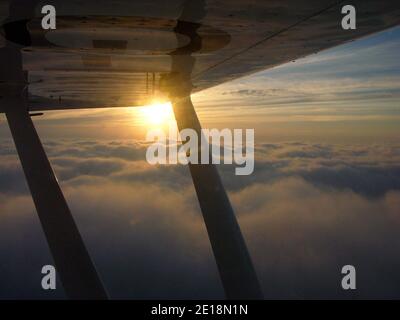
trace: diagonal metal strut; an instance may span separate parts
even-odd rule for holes
[[[235,215],[216,167],[214,164],[189,164],[190,171],[203,216],[224,289],[227,299],[262,299],[263,295],[249,254],[239,226],[236,219]],[[183,97],[172,99],[173,108],[178,127],[180,131],[187,128],[194,129],[197,133],[200,141],[201,133],[201,126],[189,95]],[[198,148],[200,160],[201,148]]]
[[[106,299],[107,295],[105,290],[85,246],[57,180],[26,107],[22,97],[17,97],[5,100],[6,107],[6,115],[9,125],[25,175],[52,255],[55,262],[56,269],[68,298],[73,299]]]

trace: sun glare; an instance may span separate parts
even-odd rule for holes
[[[160,126],[167,125],[174,122],[174,117],[172,109],[171,103],[167,102],[167,103],[154,102],[148,106],[140,107],[140,113],[141,119],[145,124],[150,125]]]

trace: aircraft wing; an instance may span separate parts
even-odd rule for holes
[[[342,17],[341,8],[348,3],[344,1],[322,0],[283,0],[275,1],[233,0],[168,0],[137,1],[127,0],[45,1],[19,0],[21,9],[15,8],[13,15],[9,15],[9,1],[0,0],[0,20],[3,27],[0,37],[0,48],[6,44],[5,38],[21,46],[23,57],[23,69],[27,71],[30,110],[45,110],[102,107],[120,107],[145,105],[155,96],[162,96],[162,79],[174,70],[172,54],[189,54],[194,59],[190,70],[193,93],[249,74],[276,66],[396,25],[400,22],[400,1],[352,0],[351,4],[356,8],[357,29],[353,30],[344,30],[341,25]],[[41,7],[46,4],[52,4],[57,10],[57,30],[43,30],[41,26]],[[0,79],[0,95],[2,90],[10,79]],[[33,6],[33,15],[26,9],[26,2]],[[15,31],[7,33],[7,28]],[[177,29],[178,20],[182,22]]]

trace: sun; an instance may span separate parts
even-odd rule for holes
[[[171,102],[161,102],[155,101],[149,105],[145,106],[139,108],[139,114],[143,123],[148,125],[155,126],[160,126],[169,125],[175,121],[174,117]]]

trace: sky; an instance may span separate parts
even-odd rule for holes
[[[398,231],[400,227],[400,60],[400,28],[393,29],[284,65],[224,84],[193,95],[194,104],[204,128],[255,128],[255,171],[251,176],[234,176],[234,166],[220,165],[219,170],[234,207],[262,286],[265,297],[298,299],[319,298],[400,298],[400,242]],[[187,166],[178,165],[151,166],[145,161],[146,145],[144,138],[148,129],[173,124],[171,111],[168,105],[157,107],[50,112],[34,120],[71,209],[90,253],[111,297],[127,299],[166,298],[223,298],[223,291]],[[5,120],[1,114],[0,122],[0,299],[64,298],[61,283],[54,292],[40,290],[41,267],[52,262]],[[348,292],[341,289],[341,267],[350,264],[357,269],[357,290]]]

